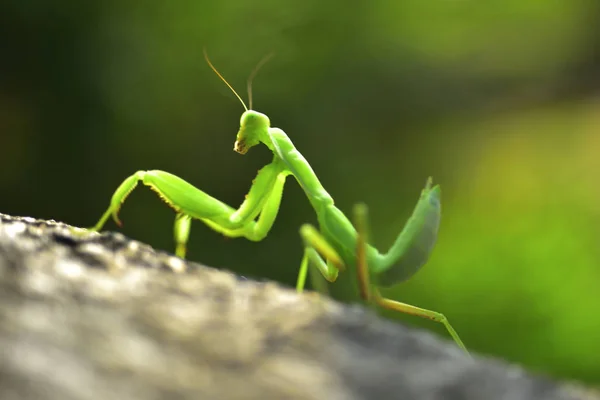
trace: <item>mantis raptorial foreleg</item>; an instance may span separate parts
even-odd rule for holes
[[[260,170],[245,200],[237,210],[205,193],[177,176],[160,170],[144,171],[138,171],[126,179],[117,189],[112,197],[109,207],[92,230],[99,231],[111,215],[117,224],[121,225],[118,215],[121,206],[127,197],[135,188],[140,181],[158,194],[160,198],[177,211],[174,227],[174,235],[176,246],[176,256],[185,257],[186,247],[190,232],[192,218],[198,219],[216,231],[230,237],[245,237],[250,240],[257,241],[262,240],[268,233],[275,221],[281,200],[285,179],[289,172],[284,170],[282,163],[276,160]]]
[[[359,284],[361,297],[366,301],[373,302],[383,308],[421,317],[442,323],[460,348],[468,353],[462,341],[447,319],[443,314],[411,305],[386,298],[381,295],[377,287],[371,285],[370,278],[369,268],[366,255],[368,240],[368,208],[362,204],[358,204],[354,210],[354,222],[357,232],[357,247],[356,251],[357,273],[357,277]]]

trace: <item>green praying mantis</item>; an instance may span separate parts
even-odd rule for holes
[[[387,253],[381,253],[368,243],[368,210],[365,204],[357,204],[353,210],[353,223],[335,206],[333,198],[325,189],[310,165],[282,129],[271,127],[268,116],[252,109],[252,79],[266,58],[257,66],[248,80],[249,107],[211,63],[205,49],[204,56],[209,66],[237,97],[244,107],[233,151],[243,154],[261,142],[273,152],[273,161],[259,171],[245,199],[237,210],[205,193],[179,177],[161,170],[138,171],[124,180],[113,195],[109,207],[92,230],[100,231],[110,216],[120,226],[118,215],[121,205],[140,181],[153,190],[176,212],[174,225],[175,255],[185,257],[192,219],[198,219],[217,232],[231,238],[243,237],[251,241],[261,241],[268,235],[278,213],[286,179],[291,174],[300,185],[316,214],[319,228],[309,224],[301,225],[300,232],[304,250],[296,286],[298,293],[303,291],[309,267],[313,278],[320,275],[333,286],[353,287],[354,300],[425,318],[442,323],[458,346],[469,354],[457,333],[443,314],[386,298],[381,295],[379,287],[388,287],[409,279],[427,262],[436,242],[441,215],[441,189],[429,177],[411,216]]]

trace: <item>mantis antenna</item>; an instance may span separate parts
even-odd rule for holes
[[[252,110],[253,105],[252,90],[252,83],[258,72],[262,66],[263,66],[273,57],[274,53],[270,53],[262,59],[261,60],[256,66],[250,75],[247,82],[247,88],[249,104],[249,108]]]
[[[242,99],[229,83],[227,81],[218,71],[211,62],[209,58],[207,53],[206,48],[203,48],[204,57],[208,64],[211,68],[217,75],[228,87],[235,95],[239,100],[242,104],[245,110],[248,111],[248,108]],[[251,107],[251,100],[250,102],[250,109]]]

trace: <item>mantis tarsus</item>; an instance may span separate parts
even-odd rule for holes
[[[92,230],[100,230],[111,215],[119,226],[118,213],[121,205],[140,181],[156,192],[177,213],[173,229],[177,256],[185,257],[192,219],[199,219],[214,230],[228,237],[243,237],[252,241],[260,241],[266,237],[277,216],[287,175],[293,175],[303,190],[317,215],[319,229],[307,223],[300,228],[304,251],[297,282],[297,292],[303,291],[308,270],[317,271],[329,282],[336,285],[354,285],[356,300],[370,303],[385,308],[430,319],[442,323],[458,346],[466,352],[466,348],[446,317],[442,314],[386,298],[380,294],[379,287],[387,287],[409,279],[426,263],[436,242],[441,213],[440,199],[441,191],[438,185],[433,186],[429,177],[412,215],[387,253],[382,254],[367,242],[368,211],[364,203],[354,206],[354,225],[334,204],[334,200],[324,188],[311,167],[283,130],[271,126],[268,116],[252,109],[251,81],[259,67],[254,70],[248,81],[249,108],[211,63],[205,51],[204,55],[209,66],[232,91],[244,106],[234,147],[235,152],[242,154],[261,142],[273,152],[273,161],[259,171],[243,203],[237,210],[214,198],[175,175],[160,170],[138,171],[126,179],[114,193],[109,207]]]

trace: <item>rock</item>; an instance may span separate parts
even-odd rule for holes
[[[527,373],[518,367],[476,356],[472,361],[450,342],[444,342],[423,331],[413,330],[381,318],[360,307],[339,304],[310,292],[302,295],[274,284],[240,279],[233,274],[176,258],[116,233],[94,233],[52,221],[0,215],[0,399],[133,399],[395,399],[552,400],[599,399],[580,389]]]

